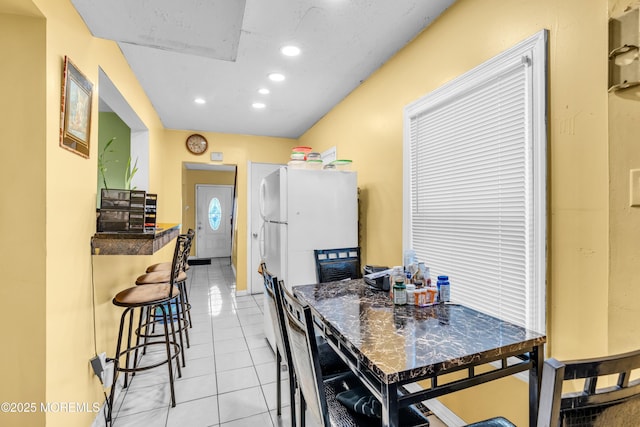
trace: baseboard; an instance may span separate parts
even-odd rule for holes
[[[249,295],[248,290],[244,290],[238,291],[236,290],[235,294],[237,295],[235,296],[245,296]]]
[[[436,398],[423,401],[422,403],[442,422],[449,427],[461,427],[467,425],[467,423],[459,417],[452,411]],[[422,387],[416,383],[412,383],[404,386],[409,392],[414,392],[422,390]]]
[[[459,417],[452,411],[441,402],[437,399],[431,399],[424,402],[425,405],[430,409],[432,413],[446,425],[449,427],[461,427],[467,425],[467,423]]]
[[[200,258],[202,259],[195,258],[192,258],[188,259],[188,264],[191,265],[207,265],[211,264],[211,258]]]

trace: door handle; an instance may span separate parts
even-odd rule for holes
[[[254,232],[253,234],[252,232],[252,236],[255,238],[259,237],[258,236],[258,233]]]

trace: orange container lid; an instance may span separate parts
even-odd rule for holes
[[[294,152],[302,152],[307,153],[312,151],[312,149],[311,147],[303,146],[297,146],[299,147],[295,147],[291,150]]]

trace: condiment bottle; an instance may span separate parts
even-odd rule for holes
[[[417,305],[416,302],[415,296],[417,293],[416,285],[408,283],[405,285],[406,289],[406,294],[407,304],[412,305]]]
[[[438,293],[438,301],[442,303],[450,301],[450,285],[448,276],[443,275],[438,277],[437,285]]]
[[[405,305],[407,302],[407,298],[406,287],[403,281],[396,281],[393,287],[393,300],[394,304],[399,305]]]
[[[426,299],[425,304],[431,304],[436,302],[437,300],[437,288],[433,287],[427,287],[426,290],[426,294],[427,292],[425,299]]]
[[[394,285],[398,282],[402,282],[404,285],[405,277],[404,268],[401,266],[394,266],[392,272],[390,276],[390,287],[389,289],[390,297],[393,301],[394,297],[393,295],[394,293]]]

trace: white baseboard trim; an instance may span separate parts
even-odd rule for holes
[[[446,425],[449,427],[462,427],[468,424],[436,398],[423,401],[423,404],[439,419]],[[416,383],[406,384],[405,387],[408,391],[413,392],[422,390],[422,387]]]
[[[452,411],[441,402],[437,399],[431,399],[424,402],[424,403],[433,413],[440,420],[449,427],[461,427],[467,425],[467,423],[459,417]]]
[[[236,291],[236,296],[245,296],[250,295],[248,291],[249,290],[243,290],[241,291]]]

